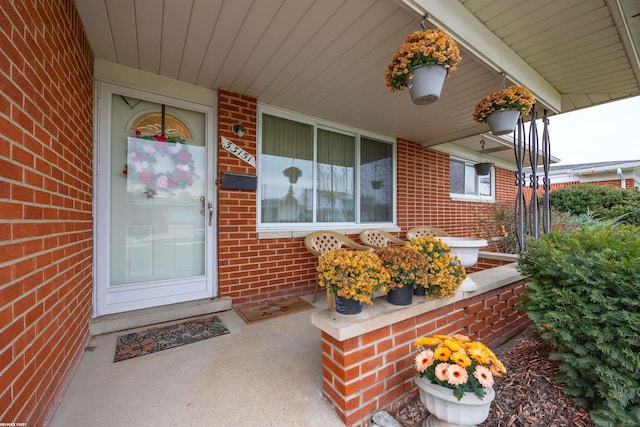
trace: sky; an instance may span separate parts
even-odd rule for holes
[[[551,155],[561,160],[558,164],[565,165],[598,162],[636,160],[640,160],[640,95],[632,98],[561,114],[550,117],[550,123],[549,127],[551,148]]]

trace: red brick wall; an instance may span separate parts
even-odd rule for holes
[[[484,203],[460,201],[452,201],[450,197],[450,167],[448,154],[421,147],[419,144],[404,140],[399,140],[397,148],[398,224],[404,232],[413,227],[427,225],[439,228],[454,236],[472,236],[476,219],[476,212],[484,207]],[[502,169],[496,167],[496,201],[514,201],[515,197],[513,172]]]
[[[477,262],[474,266],[469,267],[465,267],[466,273],[471,273],[505,265],[515,262],[512,260],[505,260],[483,257],[481,253]]]
[[[635,189],[635,180],[633,179],[626,179],[626,189],[633,190]]]
[[[256,191],[246,190],[224,189],[218,184],[218,225],[219,295],[233,297],[233,305],[242,305],[289,296],[311,294],[315,285],[316,257],[306,251],[303,238],[280,238],[258,239],[256,229]],[[251,154],[256,155],[256,128],[257,106],[256,99],[220,90],[218,126],[220,134]],[[223,171],[256,174],[256,169],[225,150],[219,144],[218,157],[218,182]],[[245,135],[239,139],[231,130],[231,125],[241,121],[245,128]]]
[[[368,426],[371,415],[381,409],[386,409],[392,412],[418,393],[413,380],[416,373],[413,365],[416,349],[413,344],[417,337],[427,335],[461,333],[482,342],[491,348],[503,343],[524,330],[531,323],[525,313],[517,311],[518,300],[524,289],[524,283],[518,282],[442,307],[438,309],[344,341],[338,341],[326,333],[322,333],[323,395],[333,406],[345,424],[349,426]]]
[[[607,186],[617,188],[621,188],[621,180],[619,179],[613,179],[615,180],[601,181],[593,182],[589,182],[589,184],[599,186]],[[633,190],[633,187],[629,188]]]
[[[0,225],[0,422],[23,422],[30,426],[46,425],[80,358],[89,336],[89,322],[92,311],[92,246],[93,58],[72,0],[50,2],[2,1],[0,11],[0,215],[2,219]]]
[[[607,186],[619,188],[621,187],[621,182],[618,178],[617,180],[598,181],[590,182],[586,183],[590,185],[601,186]],[[561,183],[551,184],[550,191],[552,191],[563,188],[571,187],[576,185],[580,185],[581,183],[577,181],[573,182],[567,182]],[[544,189],[539,186],[538,189],[538,195]],[[633,187],[630,188],[633,189]]]
[[[234,306],[246,305],[288,296],[310,294],[314,290],[317,259],[306,250],[303,237],[258,239],[256,231],[256,192],[252,190],[238,190],[224,189],[218,184],[218,237],[219,295],[232,297]],[[451,201],[449,187],[449,154],[423,148],[412,142],[400,140],[398,144],[398,191],[398,224],[402,229],[398,236],[404,238],[404,233],[411,227],[422,225],[431,225],[444,230],[453,235],[471,235],[475,220],[475,212],[484,207],[484,203]],[[257,99],[221,90],[218,99],[218,122],[219,134],[255,156],[257,147]],[[256,169],[225,150],[219,144],[218,153],[218,182],[223,171],[256,174]],[[497,168],[496,173],[497,200],[514,200],[513,172]],[[245,135],[239,139],[231,130],[231,126],[239,121],[245,126]],[[353,239],[358,241],[358,235],[349,235]]]
[[[561,183],[551,184],[550,189],[550,191],[556,190],[562,188],[570,187],[579,184],[578,180],[574,182],[567,182]],[[538,190],[537,191],[539,195],[542,190],[543,193],[544,189],[540,186],[538,186]],[[531,190],[529,187],[529,191]]]

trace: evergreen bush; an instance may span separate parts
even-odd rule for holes
[[[640,192],[613,187],[582,184],[553,191],[549,195],[552,209],[562,212],[566,212],[577,215],[590,213],[599,218],[616,220],[622,223],[640,226]]]
[[[533,321],[541,330],[541,337],[554,345],[556,352],[551,355],[560,362],[557,382],[564,384],[564,392],[573,397],[579,405],[589,407],[591,418],[597,426],[640,426],[640,228],[632,226],[592,225],[571,230],[555,230],[536,241],[530,241],[519,261],[519,270],[530,280],[522,300],[522,306]]]

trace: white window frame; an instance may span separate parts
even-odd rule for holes
[[[367,229],[374,228],[392,231],[399,231],[397,224],[397,139],[346,126],[266,105],[259,104],[257,114],[257,151],[256,168],[258,179],[256,194],[256,226],[259,238],[286,237],[297,237],[306,235],[310,231],[329,229],[351,234]],[[356,195],[355,206],[356,211],[355,222],[339,222],[333,223],[329,222],[317,223],[262,223],[261,188],[260,159],[262,151],[262,114],[266,114],[306,124],[313,126],[314,150],[315,152],[317,141],[317,130],[322,129],[355,136],[356,144],[355,148],[357,154],[355,167],[357,171],[355,178]],[[365,137],[390,144],[392,148],[392,181],[394,190],[392,194],[393,207],[391,220],[387,222],[360,223],[360,149],[361,137]],[[317,199],[314,194],[313,204],[314,218],[316,209]],[[317,186],[316,177],[314,173],[313,182],[314,193]]]
[[[463,194],[450,192],[450,199],[453,201],[480,202],[495,202],[496,198],[495,179],[495,164],[491,170],[490,176],[491,196],[483,196],[476,194],[473,195],[469,194]],[[454,161],[462,162],[467,166],[472,166],[478,161],[475,161],[456,156],[451,156],[450,154],[449,162]],[[476,186],[477,189],[479,187],[478,183],[479,177],[474,171]],[[449,186],[451,189],[451,172],[450,170],[449,179]]]

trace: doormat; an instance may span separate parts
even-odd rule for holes
[[[230,333],[219,317],[214,315],[200,318],[186,322],[148,330],[122,335],[118,337],[115,351],[114,362],[117,362],[176,347]]]
[[[265,303],[257,306],[240,308],[236,309],[237,313],[248,323],[264,320],[283,315],[304,310],[315,308],[315,306],[298,297],[289,298],[277,301]]]

